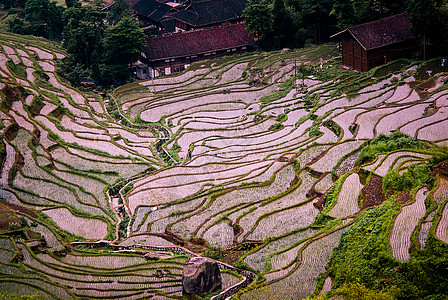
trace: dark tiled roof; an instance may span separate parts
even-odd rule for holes
[[[413,37],[411,33],[411,23],[409,19],[409,14],[407,12],[371,22],[352,26],[341,32],[332,36],[333,37],[340,36],[338,35],[349,33],[356,39],[365,50],[370,50],[394,44],[406,41],[412,39]]]
[[[205,29],[173,34],[164,36],[148,38],[145,52],[146,56],[149,61],[188,56],[200,54],[215,51],[229,49],[253,44],[254,40],[248,35],[245,24],[233,24],[217,27],[213,27]]]
[[[147,17],[156,22],[160,21],[172,8],[168,5],[164,3],[159,2],[155,0],[138,0],[130,7],[139,14]]]
[[[241,18],[244,9],[246,5],[247,0],[202,0],[198,1],[193,1],[186,9],[173,14],[172,17],[195,27],[205,26],[224,22]]]
[[[176,28],[175,20],[173,18],[167,17],[169,18],[164,18],[160,23],[166,33],[173,32],[175,32]]]

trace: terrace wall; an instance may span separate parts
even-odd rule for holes
[[[102,247],[107,246],[120,250],[124,249],[133,251],[132,250],[136,248],[147,250],[169,252],[185,254],[191,256],[198,256],[198,255],[182,247],[163,247],[157,246],[143,245],[137,244],[129,246],[123,246],[114,244],[109,241],[99,241],[95,242],[72,242],[71,245],[85,245],[91,248],[98,248]],[[221,269],[226,269],[231,270],[238,273],[243,276],[243,280],[221,292],[221,293],[211,298],[211,299],[216,300],[225,299],[233,295],[243,288],[247,286],[257,278],[256,274],[252,272],[245,270],[238,269],[232,266],[222,262],[217,261],[218,267]],[[135,250],[135,254],[145,254],[139,250]]]

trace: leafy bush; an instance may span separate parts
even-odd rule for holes
[[[393,287],[388,287],[380,289],[373,289],[369,287],[371,285],[364,285],[358,282],[350,282],[352,283],[347,283],[342,286],[331,293],[331,295],[343,296],[345,300],[346,299],[352,299],[375,300],[392,300],[396,299],[398,292],[397,288]]]
[[[432,179],[431,175],[432,171],[428,164],[423,164],[421,165],[414,165],[409,167],[407,171],[402,174],[403,175],[398,174],[396,170],[389,170],[385,176],[383,180],[383,192],[385,193],[391,189],[392,189],[396,192],[401,191],[410,190],[416,187],[424,186],[430,184]]]
[[[310,137],[314,136],[318,137],[322,135],[323,133],[319,130],[318,126],[313,125],[310,129],[309,133]]]
[[[398,211],[398,208],[394,207],[392,202],[388,201],[379,206],[368,211],[355,222],[352,227],[342,234],[340,242],[338,246],[334,251],[330,262],[331,266],[330,272],[335,277],[334,284],[336,288],[341,287],[345,283],[360,281],[362,283],[378,288],[375,283],[382,272],[387,273],[391,272],[399,264],[390,255],[388,249],[388,233],[393,222],[393,218]]]
[[[411,252],[411,258],[406,262],[402,263],[396,260],[390,255],[388,247],[389,243],[388,236],[393,223],[394,217],[399,212],[399,207],[394,205],[391,201],[386,201],[380,206],[369,210],[354,223],[352,227],[343,233],[338,247],[334,249],[329,269],[329,275],[334,277],[332,295],[343,295],[345,299],[446,299],[448,295],[448,275],[446,271],[448,266],[448,245],[433,236],[433,232],[430,230],[424,249]],[[366,286],[384,296],[379,298],[370,298],[374,295],[363,288]],[[365,295],[360,298],[350,297],[357,295]]]
[[[443,161],[448,160],[448,147],[444,146],[437,146],[434,150],[434,154],[429,160],[431,166],[434,166]]]
[[[211,258],[215,260],[219,260],[222,259],[224,254],[222,248],[220,247],[213,247],[213,246],[208,249],[202,252],[201,255],[207,257]]]
[[[321,226],[325,225],[330,221],[335,219],[335,218],[326,214],[322,212],[319,212],[315,219],[315,220],[312,225],[315,226]]]
[[[272,131],[276,131],[280,130],[284,128],[284,125],[278,122],[273,124],[269,127],[270,128],[268,130]]]
[[[282,113],[284,114],[279,115],[276,120],[276,121],[281,123],[286,121],[288,118],[286,113]]]
[[[362,150],[359,159],[359,161],[361,164],[374,159],[378,154],[385,153],[393,151],[400,149],[423,149],[428,147],[430,143],[416,139],[398,131],[395,131],[392,135],[386,136],[388,135],[381,134],[377,137],[369,142]]]

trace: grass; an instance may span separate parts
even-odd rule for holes
[[[291,90],[295,85],[295,78],[290,78],[285,81],[279,85],[280,90],[276,90],[267,95],[262,97],[259,101],[265,105],[266,105],[274,101],[282,98],[286,96]]]
[[[325,213],[331,210],[335,204],[336,202],[345,180],[350,174],[351,173],[346,173],[338,179],[332,187],[327,194],[325,198],[325,207],[323,211]],[[326,218],[322,219],[324,220],[328,218]],[[321,216],[325,217],[325,215]]]
[[[394,217],[399,212],[399,207],[390,199],[380,206],[369,210],[362,215],[349,230],[344,233],[338,246],[333,254],[329,270],[329,274],[334,277],[334,288],[341,288],[347,294],[347,286],[356,283],[366,286],[375,291],[389,291],[385,294],[393,295],[394,299],[421,299],[427,297],[426,299],[442,299],[448,294],[447,277],[441,274],[443,267],[448,261],[448,246],[437,239],[430,233],[423,250],[417,250],[407,262],[399,263],[391,257],[388,247],[388,233],[391,228]]]
[[[18,296],[14,294],[6,292],[0,292],[0,300],[41,300],[45,299],[45,297],[39,293],[37,293],[33,295],[24,295]]]
[[[6,64],[10,71],[18,77],[25,79],[26,79],[27,76],[26,71],[26,66],[21,62],[17,64],[15,64],[11,59],[9,60],[8,60]]]

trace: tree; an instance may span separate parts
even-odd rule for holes
[[[0,3],[0,8],[6,9],[15,8],[24,8],[25,6],[26,0],[1,0]]]
[[[98,68],[100,53],[103,53],[103,36],[105,28],[104,20],[105,14],[96,6],[76,6],[70,8],[65,11],[64,16],[65,25],[64,32],[64,38],[63,45],[67,51],[67,52],[71,54],[75,63],[79,63],[85,67],[91,69],[96,73]]]
[[[130,13],[126,5],[121,11],[116,10],[113,16],[109,15],[102,11],[100,6],[96,4],[93,6],[84,6],[76,5],[66,10],[64,17],[66,24],[64,32],[64,42],[63,44],[70,56],[64,64],[66,70],[70,72],[69,76],[72,82],[77,82],[76,78],[80,76],[90,76],[103,84],[118,83],[125,81],[129,76],[129,66],[138,59],[144,46],[146,45],[144,32],[140,27],[139,23]],[[120,19],[113,25],[111,25],[114,21],[121,14]],[[107,17],[111,17],[110,23],[104,21]]]
[[[296,2],[298,3],[303,14],[303,20],[304,24],[309,24],[313,27],[314,35],[314,43],[320,43],[328,38],[329,34],[326,34],[331,31],[332,23],[330,19],[330,11],[331,13],[333,3],[332,0],[300,0]]]
[[[352,25],[356,24],[356,21],[352,4],[350,1],[342,0],[334,0],[333,7],[333,9],[330,14],[335,16],[337,20],[337,26],[339,30],[343,30],[348,27]]]
[[[330,14],[335,16],[337,20],[337,27],[341,30],[346,28],[349,26],[376,20],[405,11],[406,7],[404,0],[355,0],[351,1],[341,0],[334,0],[332,13]]]
[[[253,0],[249,0],[243,12],[243,17],[247,26],[247,30],[251,36],[257,39],[261,39],[271,32],[273,27],[273,16],[271,10],[266,1]]]
[[[104,38],[109,54],[108,60],[114,64],[125,64],[135,62],[139,57],[142,50],[146,44],[145,39],[145,35],[138,22],[132,16],[128,15],[123,17],[117,24],[106,29]]]
[[[291,41],[293,40],[292,37],[294,34],[294,29],[292,17],[290,12],[285,5],[284,0],[274,0],[272,13],[273,19],[272,35],[277,39],[278,43],[278,48],[288,45],[288,40]]]
[[[61,7],[56,5],[56,2],[52,2],[49,0],[28,0],[25,5],[25,12],[24,33],[48,38],[54,40],[60,40],[63,26],[62,17],[64,9]]]
[[[65,3],[68,9],[69,8],[74,7],[79,5],[80,7],[80,2],[79,4],[78,0],[65,0]]]
[[[112,5],[109,12],[107,17],[109,24],[114,25],[118,22],[125,16],[130,16],[131,14],[129,1],[125,0],[116,0]]]
[[[437,42],[440,33],[439,29],[443,27],[441,23],[441,17],[437,8],[437,4],[435,0],[413,0],[409,2],[408,10],[410,14],[410,20],[412,24],[412,31],[415,36],[420,38],[423,50],[423,59],[426,60],[426,47],[428,40],[430,41]]]
[[[105,45],[107,50],[106,65],[103,69],[107,74],[115,74],[116,79],[125,79],[129,73],[126,70],[128,64],[130,70],[132,63],[139,59],[142,50],[146,44],[144,31],[140,27],[138,21],[130,15],[128,15],[121,18],[121,19],[116,25],[109,27],[105,30],[104,39]]]

